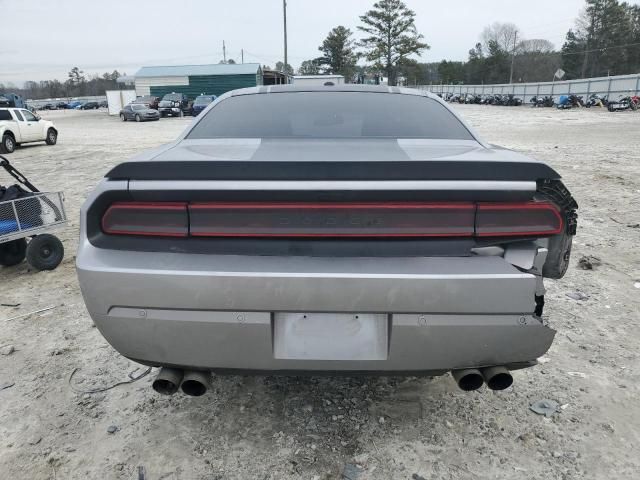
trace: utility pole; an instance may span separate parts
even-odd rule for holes
[[[287,46],[287,7],[286,0],[283,0],[283,9],[284,31],[284,65],[283,69],[285,73],[286,72],[288,63]]]
[[[223,63],[226,64],[226,47],[224,39],[223,42]]]
[[[517,29],[514,33],[514,43],[512,52],[512,56],[510,72],[510,77],[509,84],[513,83],[513,76],[514,66],[515,56],[517,41]]]
[[[244,61],[244,51],[245,50],[241,49],[241,62],[243,65]]]

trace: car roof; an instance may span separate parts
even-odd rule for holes
[[[233,96],[238,95],[281,93],[312,92],[324,92],[328,93],[339,92],[357,92],[376,93],[401,94],[419,96],[436,97],[435,95],[424,90],[420,90],[413,88],[408,88],[391,86],[373,85],[349,84],[343,84],[328,86],[298,85],[291,84],[287,85],[259,86],[241,89],[231,92]]]

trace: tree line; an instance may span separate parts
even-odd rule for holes
[[[0,83],[0,92],[7,91],[21,95],[24,99],[63,98],[69,98],[85,96],[93,96],[104,95],[106,90],[116,90],[120,88],[116,81],[122,74],[116,70],[99,75],[85,76],[83,71],[78,67],[73,67],[68,73],[68,77],[66,81],[62,82],[56,79],[52,80],[36,81],[26,81],[21,89],[11,84],[4,84]]]
[[[297,72],[299,75],[336,74],[343,75],[347,82],[354,82],[366,75],[375,75],[387,77],[389,85],[396,85],[402,72],[399,67],[409,62],[412,55],[418,55],[431,47],[423,41],[423,35],[418,32],[415,25],[415,12],[408,8],[402,0],[379,0],[366,12],[360,18],[361,25],[356,28],[364,35],[356,41],[351,30],[343,26],[333,28],[318,48],[321,55],[303,62]],[[292,75],[295,69],[278,61],[276,69]],[[364,59],[368,62],[366,66],[357,65],[360,59]]]
[[[480,36],[480,41],[469,51],[467,61],[448,61],[421,63],[410,57],[429,48],[415,28],[415,14],[399,0],[376,2],[373,8],[360,18],[362,25],[357,28],[366,35],[363,39],[355,41],[351,30],[343,26],[333,28],[318,48],[322,55],[302,62],[297,74],[342,74],[349,81],[355,81],[362,75],[380,73],[388,77],[392,86],[399,77],[406,86],[435,83],[480,84],[551,81],[559,69],[564,70],[566,79],[628,74],[640,72],[640,6],[614,0],[586,0],[584,9],[576,21],[576,26],[568,31],[562,48],[558,51],[549,40],[538,38],[525,38],[518,27],[511,23],[495,23],[484,28]],[[290,74],[294,69],[279,62],[279,67]],[[357,65],[360,58],[369,61],[365,66]]]
[[[575,26],[567,32],[563,46],[558,51],[549,40],[537,38],[526,39],[516,25],[511,23],[495,23],[484,28],[477,43],[469,50],[467,61],[419,62],[414,58],[430,48],[415,26],[416,14],[401,0],[379,0],[359,18],[361,38],[356,39],[350,29],[340,25],[332,29],[318,47],[319,56],[303,61],[296,73],[302,75],[325,74],[339,74],[344,76],[347,82],[361,82],[372,78],[387,77],[389,85],[403,84],[408,86],[434,83],[457,84],[482,84],[551,81],[559,68],[565,71],[567,79],[627,74],[640,72],[640,6],[617,0],[585,0],[585,7],[576,21]],[[117,71],[87,78],[78,67],[73,67],[65,82],[54,80],[26,83],[22,89],[0,84],[0,90],[11,90],[26,98],[67,97],[104,94],[105,90],[119,88],[115,80],[121,75]],[[289,74],[295,73],[292,66],[278,62],[275,69]],[[231,58],[225,63],[236,63]]]

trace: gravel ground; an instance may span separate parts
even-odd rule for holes
[[[123,381],[140,366],[120,357],[93,327],[83,305],[74,270],[79,204],[110,167],[139,151],[172,140],[191,119],[168,119],[146,124],[123,123],[100,112],[47,112],[61,130],[58,146],[25,146],[9,157],[42,190],[65,190],[71,222],[60,235],[68,252],[63,264],[53,272],[31,272],[25,264],[0,270],[0,303],[20,306],[0,306],[0,385],[14,385],[0,390],[0,477],[16,479],[134,479],[144,470],[146,479],[336,479],[627,479],[638,478],[640,459],[639,355],[640,237],[640,114],[601,111],[459,106],[459,111],[488,141],[521,151],[547,161],[561,173],[581,207],[571,266],[564,280],[548,282],[547,313],[558,332],[554,345],[538,367],[514,373],[515,385],[504,393],[483,389],[468,394],[458,390],[449,376],[430,379],[402,378],[332,378],[216,377],[210,392],[204,397],[160,397],[150,387],[153,376],[97,394],[79,394],[67,382],[75,368],[74,387],[87,390]],[[528,405],[539,399],[552,399],[562,407],[549,418],[532,413]],[[592,271],[578,268],[578,259],[588,254],[602,260]],[[589,298],[575,301],[566,294],[582,291]],[[51,306],[56,307],[40,314],[10,318]]]

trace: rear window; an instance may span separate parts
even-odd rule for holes
[[[427,97],[411,95],[363,92],[295,92],[233,96],[219,103],[198,122],[186,138],[195,139],[220,138],[408,138],[431,139],[456,139],[473,140],[472,135],[450,111],[438,102]]]
[[[9,111],[7,110],[0,110],[0,121],[7,120],[13,120]]]

